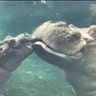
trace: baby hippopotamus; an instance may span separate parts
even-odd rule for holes
[[[32,46],[35,52],[44,60],[50,63],[59,67],[64,74],[64,75],[66,79],[73,87],[75,91],[77,96],[96,96],[96,26],[94,25],[91,26],[87,28],[78,28],[71,24],[68,25],[67,23],[62,21],[58,22],[55,22],[50,21],[46,22],[37,28],[33,34],[32,35]]]
[[[27,34],[29,33],[23,33],[25,34],[21,34],[15,37],[9,36],[7,36],[4,40],[0,41],[0,85],[6,82],[10,76],[11,72],[12,72],[20,65],[22,61],[30,55],[33,51],[33,50],[32,48],[25,45],[25,44],[30,42],[31,40],[31,35]]]

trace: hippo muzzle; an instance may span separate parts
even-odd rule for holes
[[[32,46],[36,53],[42,58],[48,62],[51,63],[55,62],[56,64],[56,65],[64,62],[66,63],[74,61],[72,60],[78,61],[82,55],[81,51],[84,47],[85,45],[86,47],[86,42],[82,37],[80,33],[81,32],[71,30],[71,29],[67,23],[63,22],[59,22],[55,23],[51,21],[47,21],[49,22],[46,22],[36,29],[34,33],[32,35]]]

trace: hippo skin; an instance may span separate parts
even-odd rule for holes
[[[65,78],[72,86],[75,91],[76,96],[96,96],[96,26],[94,25],[90,26],[87,28],[78,28],[71,24],[68,25],[66,22],[61,21],[59,22],[47,21],[37,28],[32,35],[32,46],[34,50],[40,58],[51,64],[58,66],[65,77]]]
[[[27,34],[29,33],[23,33],[25,34],[21,34],[15,37],[9,36],[7,36],[4,40],[0,41],[0,85],[1,85],[7,81],[10,76],[11,72],[12,72],[20,65],[22,61],[30,55],[33,51],[33,50],[32,48],[25,45],[27,43],[31,41],[31,35]]]

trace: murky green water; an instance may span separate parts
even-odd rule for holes
[[[70,86],[64,79],[64,78],[61,73],[59,69],[60,68],[58,68],[47,63],[42,60],[39,57],[38,58],[34,52],[33,55],[26,59],[15,72],[13,72],[11,77],[5,85],[1,88],[0,92],[0,96],[14,96],[12,95],[17,96],[74,96]]]
[[[75,2],[77,1],[57,1],[59,2],[53,1],[49,1],[45,3],[40,1],[12,1],[0,1],[0,38],[2,39],[8,35],[16,36],[17,35],[24,32],[32,33],[36,27],[45,22],[49,20],[58,21],[64,21],[70,24],[71,23],[77,26],[78,27],[86,27],[92,24],[96,24],[96,22],[94,18],[96,15],[96,2],[94,1],[90,1],[86,2],[82,1]],[[0,96],[75,96],[75,94],[72,90],[72,88],[70,84],[65,80],[61,72],[60,73],[60,69],[55,66],[49,64],[42,60],[34,53],[31,55],[24,61],[22,63],[12,74],[10,78],[0,89]]]

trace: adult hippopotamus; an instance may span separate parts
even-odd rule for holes
[[[31,54],[33,50],[32,48],[25,45],[25,43],[27,43],[31,41],[31,35],[27,34],[29,33],[23,33],[25,34],[21,34],[15,37],[9,36],[7,36],[4,40],[0,41],[0,85],[6,82],[10,76],[11,72],[13,72],[21,63],[25,58]]]
[[[32,46],[35,52],[44,60],[50,63],[59,67],[64,74],[64,75],[66,79],[73,87],[75,91],[77,96],[96,96],[96,26],[94,25],[91,26],[87,28],[78,28],[71,24],[68,25],[67,23],[62,21],[58,22],[55,22],[49,21],[47,22],[46,22],[37,28],[32,35]]]

